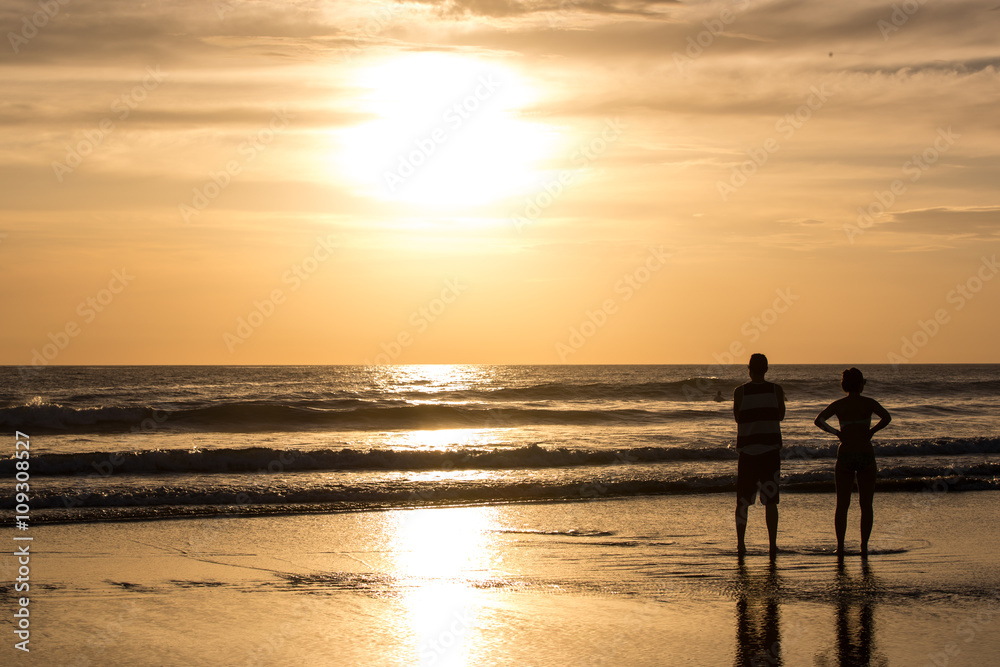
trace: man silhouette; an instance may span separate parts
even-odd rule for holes
[[[767,357],[757,352],[750,357],[748,368],[751,381],[735,389],[734,396],[734,416],[737,423],[737,436],[736,447],[738,454],[736,524],[739,555],[746,553],[745,536],[749,506],[754,504],[759,490],[761,503],[764,507],[769,538],[769,551],[772,558],[777,554],[776,540],[778,521],[781,434],[780,423],[785,417],[784,395],[781,386],[764,380],[768,367]]]

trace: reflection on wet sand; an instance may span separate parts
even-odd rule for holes
[[[876,637],[875,610],[880,593],[879,583],[868,560],[862,560],[860,577],[848,573],[845,561],[841,558],[838,562],[832,589],[836,604],[835,619],[836,638],[834,646],[816,655],[814,663],[820,667],[881,667],[889,664],[887,658],[877,650]]]
[[[859,573],[849,573],[843,559],[839,559],[833,581],[829,591],[835,604],[835,614],[833,619],[834,645],[814,655],[814,664],[820,667],[882,667],[888,664],[887,658],[877,650],[875,620],[875,609],[880,593],[880,586],[868,560],[862,561]],[[750,568],[740,558],[733,587],[736,604],[736,639],[734,664],[738,667],[759,667],[783,664],[779,601],[790,593],[785,588],[774,561],[756,570]]]
[[[862,562],[860,580],[847,574],[843,559],[838,559],[836,589],[837,601],[836,621],[837,633],[837,655],[841,666],[863,667],[888,664],[886,658],[876,652],[874,617],[875,605],[878,595],[878,584],[867,559]]]
[[[477,651],[483,650],[476,640],[484,622],[480,615],[483,592],[477,582],[490,571],[494,552],[492,546],[495,508],[450,508],[446,510],[420,509],[394,513],[397,523],[391,531],[395,542],[392,550],[398,558],[394,568],[404,590],[402,600],[406,613],[402,615],[399,636],[408,638],[418,660],[402,659],[409,664],[465,666],[478,663]]]
[[[737,626],[736,637],[735,663],[736,667],[756,667],[764,665],[781,665],[779,596],[781,584],[774,560],[770,561],[765,572],[751,572],[742,557],[738,565],[735,586]]]

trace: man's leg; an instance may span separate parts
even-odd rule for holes
[[[735,515],[737,538],[738,542],[737,547],[738,554],[744,554],[746,550],[745,543],[745,535],[748,517],[748,506],[743,499],[738,497]]]
[[[769,547],[771,556],[776,555],[778,549],[776,543],[779,513],[778,512],[778,505],[775,501],[765,505],[766,521],[769,537]]]
[[[765,506],[765,515],[769,538],[769,551],[772,558],[777,554],[778,504],[780,499],[780,456],[779,452],[768,453],[767,469],[768,481],[762,483],[760,489],[761,501]]]
[[[740,555],[744,554],[746,550],[745,543],[745,538],[748,516],[748,507],[756,501],[756,492],[755,483],[752,476],[751,463],[743,454],[739,454],[738,462],[736,490],[737,500],[735,519],[737,535],[737,550]]]

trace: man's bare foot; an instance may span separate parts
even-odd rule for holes
[[[779,551],[778,547],[774,544],[771,544],[769,548],[769,555],[770,559],[775,559]]]
[[[744,542],[738,542],[737,549],[737,553],[740,557],[746,555],[746,547]]]

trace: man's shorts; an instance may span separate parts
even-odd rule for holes
[[[773,503],[778,505],[780,498],[779,482],[780,478],[780,451],[777,450],[756,455],[739,453],[737,477],[737,498],[748,506],[754,504],[759,490],[761,505],[767,505]]]

